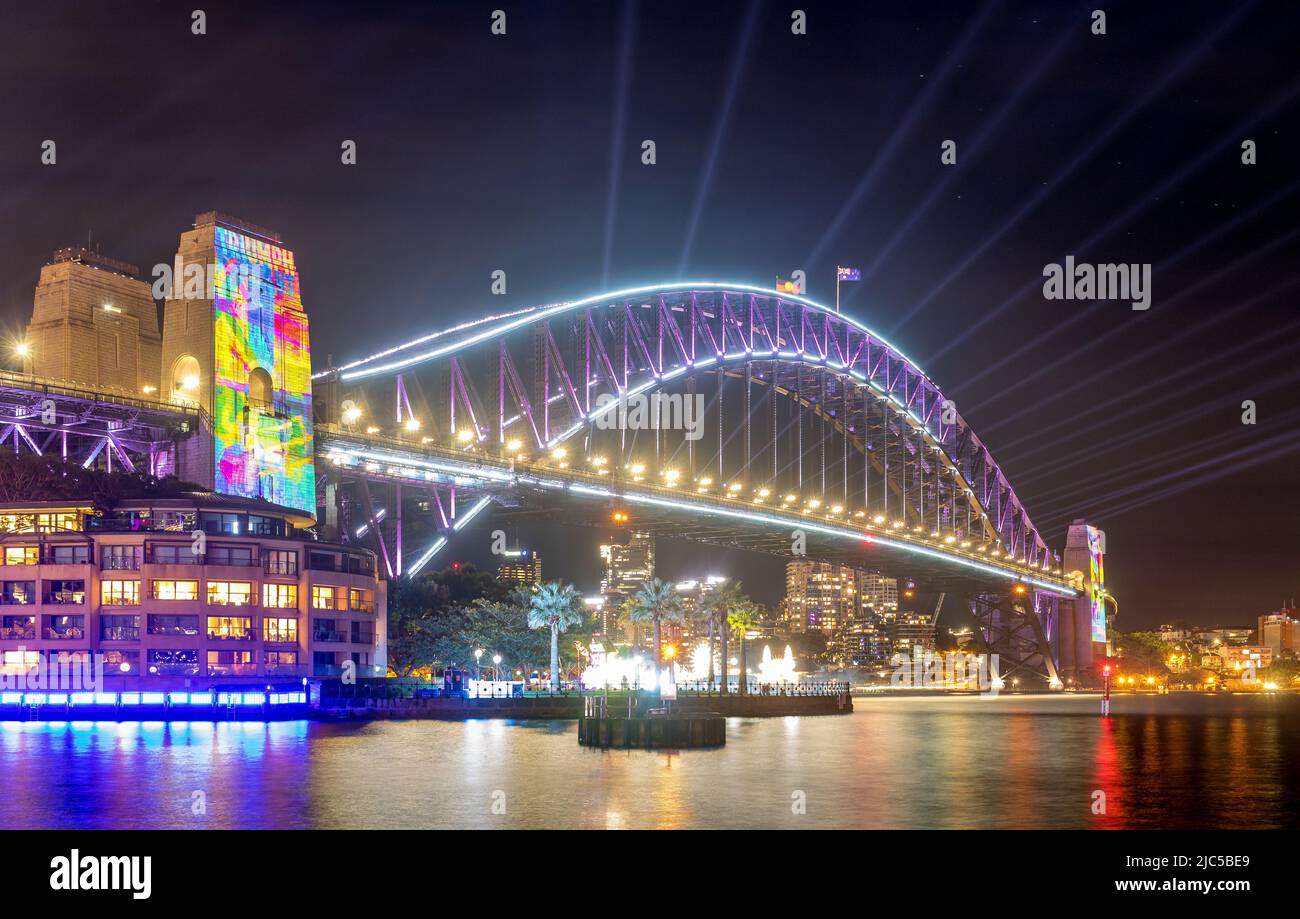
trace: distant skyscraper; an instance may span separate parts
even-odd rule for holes
[[[604,573],[601,583],[601,593],[605,600],[603,611],[607,633],[614,631],[613,623],[621,617],[624,603],[638,591],[649,580],[654,577],[655,563],[655,538],[649,533],[633,531],[629,535],[627,544],[608,544],[600,546],[600,556],[605,565]]]
[[[499,580],[512,586],[530,587],[542,581],[542,559],[540,553],[525,548],[506,553],[507,560],[499,566],[497,576]]]
[[[911,611],[899,611],[889,626],[893,654],[910,657],[914,648],[933,649],[935,645],[936,626],[931,615],[927,613]]]
[[[860,572],[852,568],[807,560],[794,560],[787,563],[787,590],[783,606],[786,627],[797,632],[820,632],[826,636],[831,658],[847,665],[874,663],[887,660],[891,652],[891,642],[882,618],[897,611],[898,593],[896,580],[871,572]]]
[[[1294,609],[1283,608],[1280,612],[1258,617],[1258,645],[1269,648],[1274,659],[1294,656],[1297,649],[1296,641],[1297,627],[1300,627],[1300,621],[1293,617]]]

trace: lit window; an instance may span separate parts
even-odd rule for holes
[[[4,551],[3,564],[8,565],[39,565],[39,548],[35,546],[5,546]]]
[[[140,605],[140,582],[136,580],[106,580],[101,583],[101,605],[109,606]]]
[[[312,608],[333,610],[340,607],[342,588],[330,586],[312,586]]]
[[[291,618],[266,618],[264,622],[264,640],[268,642],[297,643],[297,619]]]
[[[158,600],[198,600],[198,581],[153,580],[152,585],[152,598]]]
[[[297,609],[297,585],[289,584],[263,583],[263,607],[274,609]]]
[[[211,605],[228,605],[237,606],[250,605],[252,601],[252,582],[237,582],[209,581],[207,587],[207,602]]]

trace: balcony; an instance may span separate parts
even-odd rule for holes
[[[209,664],[208,670],[210,676],[256,676],[258,672],[256,663],[237,663],[235,664]]]
[[[85,605],[85,594],[84,590],[80,591],[64,590],[65,591],[51,592],[46,594],[44,598],[44,603],[51,605]]]
[[[223,634],[210,631],[206,634],[209,640],[218,641],[256,641],[256,631],[251,629],[244,632],[238,633],[229,633]]]
[[[137,554],[136,556],[105,556],[101,558],[101,570],[139,570],[140,566],[140,559]]]
[[[318,642],[337,642],[342,643],[348,640],[345,633],[337,630],[315,629],[312,634],[312,640]]]
[[[368,601],[360,600],[362,601],[357,601],[352,604],[352,609],[357,612],[371,614],[375,614],[375,604],[373,600]]]
[[[36,627],[34,623],[24,626],[6,626],[0,627],[0,640],[36,640]]]
[[[154,662],[147,665],[148,674],[162,676],[199,676],[200,668],[198,663],[170,662]]]
[[[354,632],[351,637],[352,643],[355,644],[374,645],[374,632]]]
[[[288,677],[299,677],[308,675],[304,667],[296,664],[266,664],[264,668],[264,672],[267,676]]]
[[[83,628],[74,626],[63,627],[65,628],[47,627],[45,630],[45,638],[52,640],[77,640],[85,637],[85,633]]]
[[[124,626],[118,627],[105,627],[101,626],[101,640],[108,641],[139,641],[141,628]]]

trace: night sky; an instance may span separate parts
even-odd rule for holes
[[[864,281],[844,286],[844,307],[920,363],[994,452],[1049,543],[1060,548],[1070,519],[1083,515],[1108,531],[1107,575],[1126,630],[1173,620],[1244,624],[1300,592],[1300,499],[1294,486],[1300,421],[1296,252],[1300,246],[1300,76],[1295,61],[1300,9],[1295,3],[816,3],[602,3],[236,4],[196,2],[6,4],[0,15],[0,312],[9,338],[25,326],[39,269],[54,249],[93,241],[106,254],[144,267],[169,260],[196,213],[216,209],[277,230],[298,256],[317,369],[489,312],[677,278],[764,284],[802,268],[814,299],[833,302],[835,265],[860,267]],[[1125,302],[1045,300],[1042,268],[1071,254],[1079,261],[1152,264],[1152,308],[1138,313]],[[571,559],[553,551],[548,573],[593,589],[595,532],[581,532]],[[779,566],[754,557],[724,562],[769,603],[779,598]],[[691,547],[660,546],[667,576],[702,575]],[[508,295],[490,296],[489,274],[507,270]],[[507,11],[507,35],[490,34],[493,7]],[[207,35],[190,34],[194,7],[207,11]],[[357,141],[358,165],[340,164],[343,140]],[[807,11],[807,35],[790,33],[794,7]],[[57,141],[57,165],[40,164],[43,140]],[[1107,10],[1106,35],[1092,35],[1090,12]],[[940,164],[941,142],[957,142],[957,165]],[[657,164],[641,165],[642,140],[656,141]],[[1258,424],[1242,425],[1242,400],[1256,401]],[[1256,141],[1258,164],[1241,163],[1242,140]]]

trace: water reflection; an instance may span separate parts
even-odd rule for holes
[[[574,722],[402,722],[344,725],[306,723],[0,722],[0,764],[3,768],[0,827],[281,828],[318,827],[789,827],[1290,827],[1300,822],[1300,699],[1293,697],[1117,697],[1111,719],[1100,718],[1093,698],[873,699],[859,702],[853,715],[823,718],[732,719],[725,748],[676,752],[602,751],[578,747]],[[1105,792],[1105,813],[1093,813],[1096,791]]]

